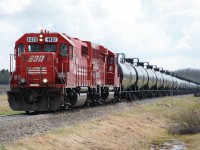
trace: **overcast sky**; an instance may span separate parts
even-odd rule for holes
[[[151,64],[169,70],[173,70],[185,68],[193,68],[200,69],[200,0],[0,0],[0,69],[9,68],[9,54],[13,52],[15,41],[21,37],[25,33],[38,32],[42,29],[46,29],[52,32],[58,32],[65,33],[73,37],[77,37],[84,40],[89,40],[95,43],[103,45],[114,52],[123,52],[129,57],[137,57],[142,61],[147,61]]]

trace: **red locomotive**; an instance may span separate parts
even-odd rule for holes
[[[10,84],[10,91],[8,91],[8,99],[10,106],[13,110],[38,111],[58,110],[58,109],[62,108],[93,104],[101,104],[109,98],[109,91],[114,96],[114,89],[119,87],[119,77],[117,71],[116,60],[116,56],[114,53],[100,45],[95,44],[88,41],[82,41],[77,38],[71,38],[65,34],[55,33],[50,33],[45,31],[40,33],[29,33],[24,35],[16,41],[15,48],[15,55],[16,67],[12,74],[12,78]]]
[[[14,110],[23,110],[27,112],[32,111],[53,111],[70,107],[97,105],[107,102],[114,101],[119,101],[121,98],[130,100],[136,98],[150,97],[173,94],[183,94],[196,91],[200,87],[197,84],[189,81],[182,80],[164,73],[158,69],[149,65],[144,68],[144,63],[137,62],[135,63],[133,58],[126,58],[124,54],[116,54],[101,45],[95,44],[88,41],[83,41],[77,38],[72,38],[64,34],[42,31],[39,33],[30,33],[24,34],[21,38],[16,41],[15,46],[14,54],[16,70],[12,71],[13,65],[13,61],[11,58],[11,74],[10,91],[8,91],[8,99],[10,107]],[[143,67],[140,66],[142,63]]]

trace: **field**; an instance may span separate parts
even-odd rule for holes
[[[114,113],[111,115],[104,116],[87,122],[71,126],[66,126],[65,128],[61,128],[49,133],[37,135],[32,137],[19,140],[14,143],[8,145],[4,145],[1,149],[10,149],[17,150],[25,149],[30,150],[35,149],[39,150],[60,149],[83,149],[81,150],[90,149],[121,149],[134,149],[138,150],[145,149],[143,150],[150,149],[154,150],[161,148],[169,148],[181,146],[183,149],[187,147],[187,149],[199,149],[199,142],[200,134],[182,135],[177,135],[167,133],[167,128],[170,122],[169,117],[180,112],[184,108],[190,107],[197,104],[200,104],[200,98],[196,97],[183,97],[179,98],[167,97],[159,101],[152,102],[147,104],[142,104],[134,103],[133,108],[124,111],[119,113]]]
[[[7,95],[5,94],[0,94],[0,116],[3,115],[9,115],[23,113],[19,111],[14,111],[10,109],[12,108],[10,108],[8,103],[7,100]]]
[[[9,86],[8,85],[4,85],[0,84],[0,94],[5,94],[6,92],[9,88]]]
[[[21,113],[21,112],[12,111],[9,107],[7,100],[7,97],[6,93],[8,89],[9,91],[9,86],[7,85],[1,85],[0,83],[0,115],[9,115]]]

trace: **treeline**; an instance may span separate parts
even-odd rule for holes
[[[186,69],[180,69],[176,71],[174,71],[174,73],[180,76],[191,80],[196,82],[200,83],[200,69],[194,69],[188,68]]]
[[[9,84],[10,72],[8,70],[2,69],[0,72],[0,84]]]
[[[180,76],[191,80],[196,82],[200,83],[200,69],[194,69],[188,68],[186,69],[180,69],[176,71],[174,71],[174,73]],[[0,84],[9,84],[9,82],[10,74],[8,70],[4,69],[3,68],[0,72]]]

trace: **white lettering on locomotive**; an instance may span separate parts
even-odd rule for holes
[[[28,61],[29,62],[43,62],[43,61],[45,57],[45,55],[39,55],[41,56],[37,55],[31,55]]]
[[[27,73],[30,74],[47,74],[47,67],[27,67],[26,70],[27,68]]]
[[[27,42],[38,42],[38,38],[36,37],[27,37]]]
[[[45,42],[58,42],[58,38],[56,37],[45,37]]]

